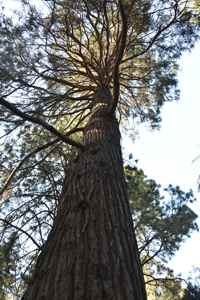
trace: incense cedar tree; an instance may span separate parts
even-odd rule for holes
[[[124,174],[120,139],[119,122],[122,130],[126,130],[130,122],[148,122],[152,128],[158,127],[160,122],[160,110],[164,103],[178,98],[179,94],[176,77],[178,68],[177,61],[183,51],[191,48],[198,37],[198,26],[192,1],[178,0],[157,1],[139,0],[85,0],[81,1],[57,0],[41,1],[34,6],[34,1],[22,1],[24,11],[12,20],[4,17],[1,28],[0,63],[0,119],[4,126],[1,171],[1,193],[2,197],[1,210],[2,233],[5,241],[9,242],[9,233],[22,244],[20,251],[38,253],[37,261],[26,291],[23,296],[22,300],[103,299],[146,300],[145,287],[139,253],[135,236]]]

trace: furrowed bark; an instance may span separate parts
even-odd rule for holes
[[[108,111],[111,100],[111,95],[108,89],[97,91],[94,100],[94,104],[89,121],[85,129],[83,143],[86,150],[80,153],[73,165],[67,174],[54,225],[40,255],[30,284],[22,299],[27,300],[37,300],[41,299],[52,300],[87,300],[91,299],[134,300],[146,300],[145,286],[137,247],[124,177],[122,155],[121,151],[119,126],[115,117],[110,117]]]

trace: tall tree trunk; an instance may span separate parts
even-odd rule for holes
[[[94,103],[90,118],[84,132],[84,142],[86,149],[84,153],[80,153],[66,177],[60,204],[55,222],[38,260],[32,280],[22,299],[27,300],[74,300],[104,299],[121,300],[145,300],[146,296],[142,271],[135,237],[124,175],[120,139],[119,125],[116,118],[108,116],[108,109],[111,99],[111,95],[109,89],[102,89],[95,93]]]

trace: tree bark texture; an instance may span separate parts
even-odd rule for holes
[[[120,139],[119,125],[115,117],[109,117],[108,110],[111,100],[111,95],[109,89],[103,89],[96,92],[90,118],[84,132],[84,138],[83,142],[86,148],[84,152],[80,152],[71,169],[67,172],[57,216],[52,229],[40,255],[31,281],[22,299],[27,300],[109,300],[145,300],[146,296],[143,276],[135,237],[124,175]]]

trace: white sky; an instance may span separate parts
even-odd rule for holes
[[[192,188],[198,201],[190,207],[199,215],[200,211],[200,194],[197,193],[197,179],[200,174],[200,162],[192,165],[192,161],[200,152],[200,98],[199,92],[200,82],[200,77],[198,73],[200,69],[200,43],[198,43],[191,54],[185,53],[181,59],[180,64],[182,71],[179,76],[179,86],[181,90],[181,94],[180,101],[165,104],[162,114],[161,130],[152,133],[147,131],[143,126],[140,130],[140,138],[136,140],[134,144],[124,138],[123,145],[125,142],[126,148],[125,152],[133,154],[133,159],[139,159],[138,167],[142,168],[149,179],[151,178],[162,185],[163,188],[168,186],[168,184],[179,185],[183,191],[187,191]],[[200,233],[193,233],[190,239],[182,245],[180,249],[172,260],[169,265],[177,274],[182,273],[183,277],[187,278],[192,265],[200,268]],[[17,0],[13,1],[7,0],[0,0],[4,5],[6,9],[18,7],[19,3]],[[198,222],[200,228],[200,218]]]
[[[168,186],[168,184],[179,185],[183,191],[193,190],[197,199],[197,203],[192,204],[191,207],[199,216],[200,210],[200,195],[197,191],[197,180],[200,173],[200,162],[192,164],[192,160],[200,153],[200,94],[199,90],[200,86],[200,78],[199,74],[200,66],[200,43],[198,43],[191,53],[185,53],[181,59],[180,64],[182,71],[179,75],[179,85],[181,92],[180,102],[176,102],[166,103],[162,112],[162,117],[161,130],[154,132],[148,132],[143,125],[139,133],[140,138],[136,140],[134,144],[128,143],[128,148],[126,145],[126,153],[132,152],[134,159],[139,159],[138,167],[142,168],[147,176],[152,179],[161,184],[163,188]],[[190,238],[182,246],[168,266],[174,270],[176,274],[181,273],[186,279],[192,265],[200,268],[200,233],[193,233]],[[200,219],[197,220],[200,228]],[[127,146],[127,138],[124,141]]]

